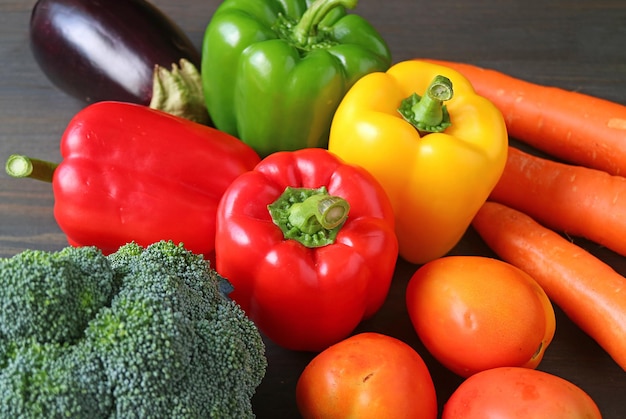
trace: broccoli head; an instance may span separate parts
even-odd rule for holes
[[[0,417],[54,417],[123,418],[254,418],[250,401],[265,373],[267,363],[264,344],[257,328],[228,296],[230,284],[216,273],[202,257],[185,250],[183,246],[164,241],[143,248],[133,243],[121,247],[116,253],[104,257],[94,248],[67,248],[59,252],[26,252],[2,261],[2,287],[28,289],[40,287],[45,277],[52,277],[60,291],[51,294],[31,293],[32,297],[17,297],[18,291],[0,293],[3,326],[0,335]],[[29,323],[39,326],[3,325],[21,315],[30,317]],[[48,311],[37,308],[51,300],[57,307]],[[35,300],[29,306],[18,306],[19,298]],[[65,323],[75,324],[70,328]]]

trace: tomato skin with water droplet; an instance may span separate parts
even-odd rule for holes
[[[413,325],[424,346],[441,364],[462,377],[468,377],[477,372],[492,368],[508,366],[537,368],[555,333],[555,316],[553,307],[543,289],[529,275],[512,265],[497,259],[479,256],[448,256],[430,262],[420,267],[409,281],[406,296],[407,309]]]
[[[441,419],[546,419],[601,419],[601,413],[593,400],[583,389],[560,377],[543,371],[517,367],[501,367],[477,373],[463,382],[450,397],[444,406]]]
[[[298,381],[296,389],[296,398],[299,410],[304,419],[319,418],[341,418],[376,419],[390,417],[399,419],[408,418],[437,419],[437,403],[434,385],[427,367],[419,354],[409,345],[395,338],[377,333],[361,333],[346,339],[328,348],[316,356],[304,369]]]

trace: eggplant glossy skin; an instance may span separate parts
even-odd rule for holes
[[[87,103],[109,100],[115,100],[148,105],[151,99],[154,67],[158,64],[169,69],[183,57],[200,69],[200,54],[191,41],[178,26],[153,5],[143,0],[39,0],[33,8],[30,23],[30,43],[33,54],[38,64],[48,78],[57,88]]]

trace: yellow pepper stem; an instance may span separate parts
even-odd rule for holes
[[[402,101],[398,111],[406,121],[410,123],[418,130],[425,133],[432,132],[442,132],[451,125],[450,117],[446,107],[443,102],[449,100],[453,97],[453,91],[452,82],[446,77],[438,74],[429,85],[423,97],[415,93]]]

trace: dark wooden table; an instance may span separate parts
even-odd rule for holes
[[[497,69],[528,80],[583,92],[626,104],[626,2],[619,0],[598,1],[592,0],[476,0],[470,1],[362,0],[355,11],[369,19],[389,42],[395,62],[420,56],[465,61]],[[70,117],[83,106],[54,88],[36,65],[28,47],[28,20],[34,0],[0,0],[0,158],[3,162],[9,154],[17,152],[52,160],[59,161],[58,141]],[[606,419],[623,419],[626,415],[626,373],[557,309],[557,330],[555,340],[547,351],[540,369],[556,374],[580,386],[594,398]],[[52,215],[53,196],[49,185],[35,181],[10,179],[3,171],[0,175],[0,257],[9,257],[26,248],[57,250],[67,244]],[[421,345],[410,324],[404,305],[404,287],[416,267],[400,260],[387,303],[376,316],[359,327],[358,331],[379,331],[402,339],[417,349],[427,362],[436,385],[441,406],[461,380],[431,358]],[[267,353],[270,362],[267,374],[254,399],[255,410],[259,418],[298,418],[294,397],[295,384],[301,371],[313,355],[283,350],[268,342]],[[156,4],[176,21],[199,47],[207,23],[219,2],[214,0],[154,0]],[[452,253],[492,255],[471,229]],[[626,274],[626,259],[599,248],[593,244],[576,240],[607,261],[621,273]]]

